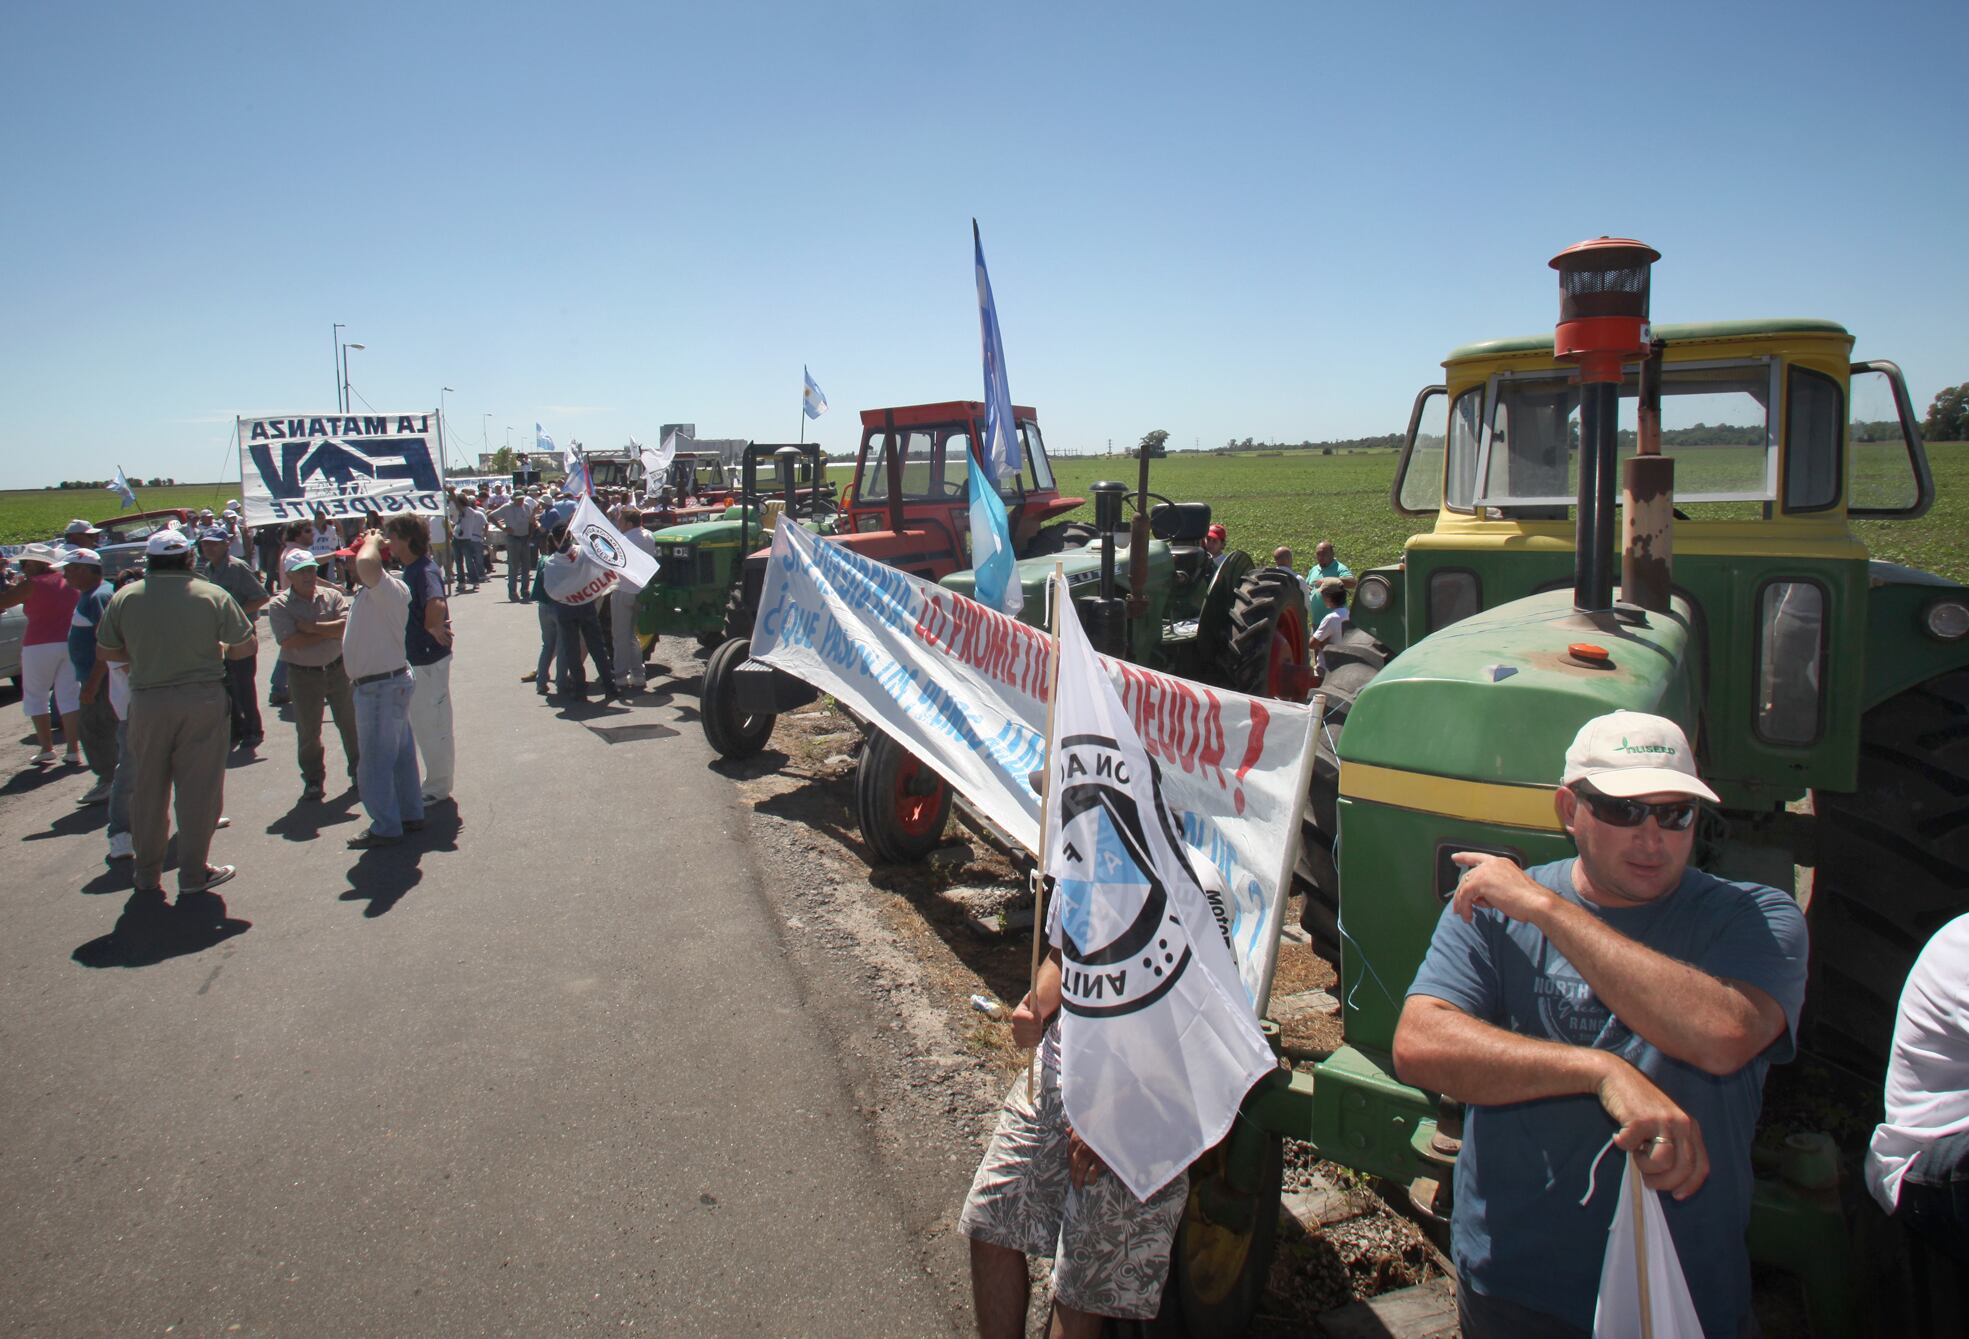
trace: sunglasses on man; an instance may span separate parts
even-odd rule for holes
[[[1698,802],[1690,799],[1651,803],[1635,799],[1610,796],[1598,791],[1585,782],[1577,782],[1570,789],[1591,811],[1597,820],[1609,826],[1621,828],[1640,827],[1651,814],[1662,831],[1670,832],[1687,831],[1692,825],[1698,811]]]

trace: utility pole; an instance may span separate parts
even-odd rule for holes
[[[345,323],[334,323],[332,329],[331,371],[336,375],[336,391],[338,411],[345,411],[339,370],[341,361],[341,345],[338,332],[345,327]]]

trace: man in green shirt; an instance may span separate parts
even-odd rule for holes
[[[1331,579],[1340,581],[1346,590],[1352,590],[1358,581],[1347,566],[1337,560],[1331,541],[1322,539],[1316,546],[1315,553],[1316,562],[1307,575],[1307,584],[1316,590],[1322,581]]]
[[[230,594],[255,628],[259,611],[268,603],[268,596],[252,568],[230,552],[230,534],[222,527],[212,527],[202,534],[199,545],[201,559],[196,568],[197,575]],[[257,638],[247,655],[228,659],[225,664],[230,717],[230,735],[232,743],[250,752],[261,744],[264,732],[257,697]]]
[[[131,695],[127,724],[135,774],[130,804],[137,892],[160,895],[174,793],[178,825],[179,897],[202,893],[233,877],[234,866],[210,866],[207,857],[222,809],[227,749],[225,659],[252,653],[256,631],[237,602],[222,589],[193,575],[189,539],[175,530],[163,530],[147,541],[147,576],[115,593],[96,630],[99,653],[107,661],[128,663]]]

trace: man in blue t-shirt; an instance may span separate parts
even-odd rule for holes
[[[1738,1336],[1751,1322],[1746,1228],[1752,1188],[1751,1148],[1767,1066],[1791,1059],[1806,977],[1807,932],[1793,898],[1768,886],[1724,881],[1688,867],[1699,802],[1718,798],[1698,777],[1684,732],[1663,717],[1617,711],[1586,723],[1571,746],[1554,804],[1580,855],[1525,871],[1501,857],[1459,852],[1454,859],[1465,871],[1409,993],[1394,1043],[1395,1068],[1404,1081],[1467,1103],[1465,1139],[1455,1167],[1452,1237],[1465,1339],[1584,1334],[1591,1330],[1622,1154],[1634,1154],[1647,1185],[1658,1192],[1689,1290],[1709,1339]],[[1620,1151],[1600,1169],[1590,1201],[1581,1205],[1596,1158],[1610,1140]]]
[[[79,685],[79,733],[83,756],[97,782],[76,801],[82,806],[103,802],[110,797],[117,767],[117,717],[109,699],[106,679],[108,666],[96,656],[96,630],[114,590],[104,581],[102,559],[94,549],[79,546],[66,551],[62,571],[65,582],[80,593],[67,636],[68,655]]]

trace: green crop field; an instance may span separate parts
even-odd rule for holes
[[[118,498],[107,490],[0,490],[0,544],[16,544],[46,540],[59,535],[69,520],[79,518],[99,523],[115,518],[118,512]],[[217,511],[227,499],[239,497],[238,482],[137,489],[138,510],[158,510],[176,507],[195,509],[209,507]]]
[[[1265,562],[1276,545],[1290,545],[1299,568],[1308,567],[1315,542],[1331,538],[1341,559],[1357,571],[1399,560],[1407,536],[1430,525],[1428,518],[1398,516],[1388,502],[1397,453],[1366,450],[1325,456],[1309,451],[1220,456],[1179,452],[1152,463],[1150,488],[1177,501],[1207,501],[1229,532],[1229,544]],[[1969,583],[1969,443],[1940,443],[1928,447],[1937,493],[1936,503],[1920,521],[1855,521],[1856,530],[1874,556]],[[1120,457],[1060,457],[1053,462],[1061,491],[1084,496],[1091,483],[1108,477],[1135,487],[1137,462]],[[1887,463],[1863,454],[1855,468],[1868,476],[1887,467]],[[1091,521],[1091,506],[1073,514]]]

